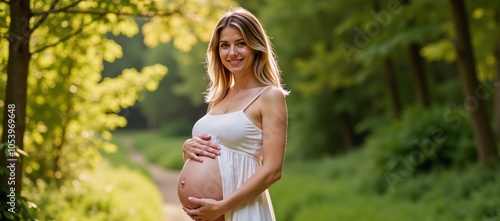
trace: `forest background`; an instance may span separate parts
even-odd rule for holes
[[[192,124],[206,112],[202,94],[207,84],[203,62],[210,31],[219,15],[230,6],[240,5],[255,13],[264,25],[278,55],[286,87],[292,93],[287,99],[289,114],[288,144],[283,179],[270,189],[278,220],[500,220],[500,185],[498,151],[500,130],[500,1],[440,0],[302,1],[298,0],[212,1],[56,0],[50,1],[0,0],[0,96],[3,113],[1,168],[2,202],[9,202],[15,193],[15,213],[9,212],[10,204],[0,206],[1,220],[88,220],[157,220],[161,210],[156,188],[145,169],[127,162],[120,137],[134,138],[134,147],[143,152],[150,161],[169,169],[179,169],[182,165],[179,142],[190,137]],[[15,177],[7,166],[16,158]]]

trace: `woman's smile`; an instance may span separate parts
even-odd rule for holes
[[[244,59],[238,59],[234,60],[230,60],[228,61],[229,63],[230,64],[234,66],[240,65]]]

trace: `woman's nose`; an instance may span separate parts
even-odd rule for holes
[[[233,56],[238,54],[238,52],[236,46],[231,46],[230,49],[230,53],[229,51],[230,55],[234,55]]]

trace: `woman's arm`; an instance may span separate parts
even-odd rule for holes
[[[272,87],[265,91],[261,96],[261,102],[260,106],[262,117],[263,141],[263,151],[264,159],[263,166],[253,175],[239,188],[228,197],[220,201],[205,199],[190,198],[191,202],[197,204],[202,205],[200,208],[192,210],[185,208],[186,213],[193,217],[209,220],[217,217],[228,211],[236,208],[255,198],[268,188],[274,183],[281,178],[281,173],[284,160],[284,156],[286,144],[287,122],[287,112],[284,94],[277,87]]]

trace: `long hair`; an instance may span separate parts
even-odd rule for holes
[[[205,93],[205,101],[208,103],[216,103],[223,99],[227,92],[234,82],[233,77],[230,72],[223,64],[219,56],[219,43],[221,30],[226,27],[233,26],[239,29],[247,45],[255,51],[255,58],[253,64],[253,70],[258,81],[266,85],[274,85],[281,89],[286,96],[289,92],[283,88],[281,76],[281,72],[277,63],[277,57],[274,51],[271,43],[264,29],[259,21],[252,13],[245,9],[239,7],[226,11],[217,23],[210,40],[206,55],[206,62],[207,74],[211,80]]]

